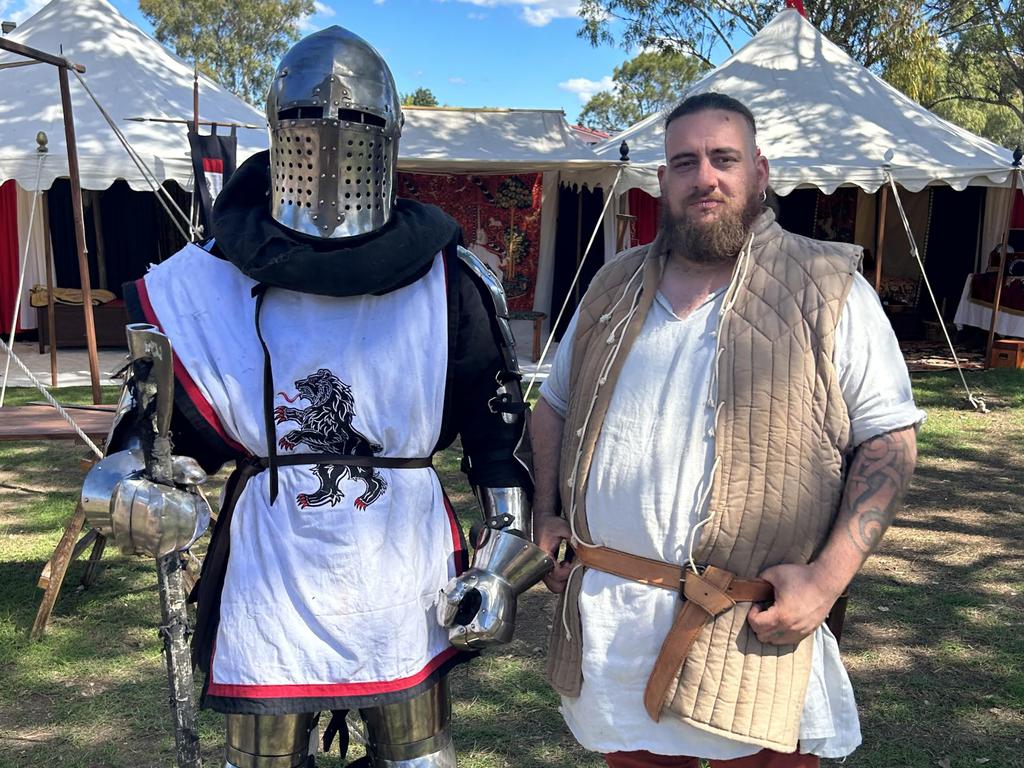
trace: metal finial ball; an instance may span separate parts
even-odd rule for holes
[[[620,161],[629,161],[629,149],[628,144],[624,139],[619,146],[620,157]]]
[[[36,136],[37,148],[37,152],[48,152],[48,137],[44,131],[39,131]]]
[[[1018,144],[1015,149],[1013,153],[1013,163],[1015,166],[1019,166],[1024,155],[1024,149]]]

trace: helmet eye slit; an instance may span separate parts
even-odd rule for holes
[[[381,128],[386,127],[387,122],[384,118],[362,111],[342,108],[338,110],[337,115],[339,120],[356,123],[369,125]]]
[[[278,120],[313,119],[319,119],[323,117],[323,108],[318,106],[302,106],[280,110],[277,115]]]

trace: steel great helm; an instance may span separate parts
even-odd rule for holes
[[[271,216],[287,228],[322,238],[344,238],[370,233],[384,226],[391,217],[395,197],[394,180],[403,117],[395,84],[390,69],[375,49],[361,38],[337,25],[310,35],[293,46],[281,60],[268,96],[267,114],[271,135]]]

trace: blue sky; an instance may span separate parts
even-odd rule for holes
[[[402,93],[421,87],[429,88],[442,104],[473,107],[477,106],[563,109],[570,122],[574,122],[586,96],[608,86],[613,68],[629,57],[629,52],[611,46],[593,47],[575,36],[580,24],[576,14],[577,0],[317,0],[317,12],[303,23],[307,31],[337,23],[364,37],[386,57]],[[0,18],[22,21],[44,4],[46,0],[0,0]],[[124,14],[150,34],[151,27],[138,11],[137,0],[110,0]]]

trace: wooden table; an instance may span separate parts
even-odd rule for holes
[[[98,563],[103,554],[106,538],[93,528],[79,538],[85,523],[85,513],[79,503],[50,559],[45,566],[37,583],[45,592],[30,633],[31,639],[39,639],[43,633],[57,598],[70,563],[91,545],[92,549],[82,581],[83,586],[88,586],[95,580]],[[51,405],[30,404],[22,406],[6,406],[0,409],[0,441],[32,440],[81,439]],[[102,442],[107,436],[113,424],[115,405],[64,406],[81,428],[94,442]]]
[[[29,440],[80,439],[72,428],[51,405],[30,404],[21,406],[5,406],[0,409],[0,441]],[[115,405],[98,405],[96,406],[64,406],[87,435],[95,441],[105,440],[113,423]]]

